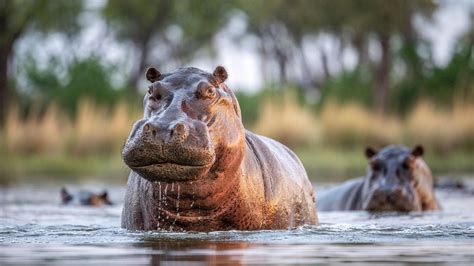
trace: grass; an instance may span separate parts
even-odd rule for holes
[[[260,102],[258,116],[255,123],[249,126],[253,131],[276,139],[289,146],[296,151],[304,164],[312,180],[341,180],[363,175],[367,162],[363,155],[363,149],[368,145],[379,147],[393,143],[401,143],[411,146],[419,143],[424,145],[427,152],[426,160],[435,174],[454,173],[474,173],[474,105],[456,103],[452,109],[440,109],[428,102],[420,102],[406,117],[390,116],[378,117],[370,110],[358,104],[340,104],[328,101],[318,113],[312,108],[299,103],[294,94],[287,93],[279,98],[267,97]],[[78,107],[77,115],[72,120],[53,104],[42,113],[33,106],[28,114],[22,114],[16,106],[11,107],[4,128],[0,130],[0,182],[9,182],[48,179],[66,180],[70,181],[87,178],[100,178],[106,180],[122,182],[126,180],[128,170],[120,158],[120,149],[129,132],[133,123],[142,114],[125,103],[121,103],[112,108],[106,108],[96,105],[90,101],[81,101]]]
[[[313,148],[296,149],[296,153],[299,157],[304,165],[310,179],[314,181],[318,181],[325,182],[330,181],[334,182],[341,181],[365,175],[365,170],[367,166],[367,161],[363,153],[364,148],[350,149],[338,149],[327,147],[315,147]],[[474,152],[464,151],[452,152],[449,156],[440,155],[432,152],[427,154],[424,159],[430,167],[434,176],[451,175],[461,175],[474,173]]]
[[[127,179],[129,169],[128,169],[119,156],[90,156],[84,157],[64,156],[24,155],[10,156],[4,163],[0,164],[0,183],[36,182],[41,181],[58,181],[71,182],[79,180],[92,180],[112,182],[118,182],[125,183]]]
[[[321,136],[321,129],[316,117],[315,117],[311,108],[297,104],[296,101],[295,95],[291,93],[287,93],[281,98],[277,99],[273,97],[269,97],[264,100],[260,109],[260,114],[253,128],[254,131],[266,136],[276,139],[290,146],[295,146],[312,145],[318,142]]]
[[[38,182],[46,180],[60,182],[74,182],[80,180],[92,180],[125,184],[129,170],[118,155],[114,156],[89,156],[85,157],[69,156],[19,155],[7,157],[0,157],[0,183],[21,182]],[[363,154],[363,148],[353,149],[337,149],[329,147],[309,147],[296,149],[295,151],[303,163],[310,179],[314,181],[325,182],[329,181],[336,182],[364,175],[367,162]],[[474,173],[474,152],[455,152],[446,157],[431,153],[427,154],[425,158],[435,176],[459,174]]]

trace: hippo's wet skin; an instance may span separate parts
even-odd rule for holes
[[[423,153],[423,148],[418,146],[411,150],[403,146],[388,146],[377,152],[370,148],[366,149],[366,155],[369,160],[369,166],[365,177],[347,181],[343,184],[318,195],[318,211],[352,210],[385,211],[398,211],[402,212],[436,210],[438,206],[434,195],[433,180],[431,173],[428,167],[421,157]]]
[[[217,67],[213,74],[194,68],[181,68],[171,73],[162,74],[154,68],[147,69],[146,76],[151,83],[144,100],[144,118],[135,123],[123,149],[123,161],[131,168],[122,216],[122,227],[129,229],[152,230],[160,229],[178,231],[183,230],[200,231],[231,230],[283,229],[304,224],[316,224],[317,220],[312,186],[301,163],[292,151],[274,140],[245,131],[242,123],[239,105],[232,91],[223,83],[228,76],[224,67]]]

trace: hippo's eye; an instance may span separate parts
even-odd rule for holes
[[[378,161],[373,161],[371,164],[372,169],[374,172],[381,171],[383,169],[383,165],[382,162]]]
[[[198,91],[198,97],[204,99],[211,99],[215,97],[216,95],[216,88],[212,86],[202,86]]]
[[[405,161],[402,163],[402,167],[404,170],[408,170],[410,167],[408,163],[408,162]]]
[[[156,101],[154,102],[161,100],[162,97],[161,94],[154,90],[154,89],[151,85],[148,90],[148,96],[149,94],[148,99],[151,101]]]

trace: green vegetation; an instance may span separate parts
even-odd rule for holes
[[[253,99],[242,97],[242,108],[252,101],[256,106],[255,119],[244,117],[247,127],[256,132],[276,139],[293,148],[304,164],[311,179],[316,181],[341,180],[363,175],[367,162],[363,154],[366,144],[378,148],[385,145],[403,143],[407,145],[423,144],[427,153],[425,158],[435,175],[450,173],[468,173],[474,171],[474,123],[471,119],[474,115],[474,105],[455,104],[455,108],[449,111],[435,108],[432,104],[421,102],[404,118],[392,116],[381,117],[359,104],[339,104],[331,101],[318,111],[309,105],[301,105],[295,93],[286,93],[277,97],[268,92]],[[43,113],[33,112],[23,119],[16,110],[10,110],[2,136],[0,159],[0,181],[9,182],[30,181],[47,179],[64,180],[100,179],[110,182],[123,182],[127,176],[127,169],[120,159],[120,150],[134,120],[140,117],[140,112],[124,103],[116,104],[114,108],[105,108],[87,101],[83,101],[79,104],[75,117],[71,119],[52,105]],[[244,116],[253,113],[244,111]]]
[[[73,182],[81,180],[94,180],[100,182],[104,182],[125,183],[128,176],[128,169],[123,163],[119,155],[113,156],[96,156],[78,157],[59,155],[54,156],[48,155],[15,155],[1,161],[0,168],[0,184],[5,183],[32,182],[50,181]]]
[[[76,157],[69,155],[54,156],[36,155],[18,155],[6,158],[3,154],[0,165],[0,183],[37,182],[47,181],[74,182],[88,180],[93,181],[119,183],[125,184],[129,170],[118,155]],[[363,147],[356,149],[342,149],[313,146],[315,147],[295,149],[297,154],[303,163],[311,180],[319,182],[337,182],[364,175],[367,162],[363,154]],[[460,151],[451,153],[448,157],[433,153],[426,154],[425,158],[435,176],[447,174],[452,175],[470,173],[474,172],[474,153]]]
[[[118,181],[124,180],[127,172],[119,157],[121,146],[135,120],[141,116],[141,81],[146,65],[156,65],[165,72],[198,59],[211,63],[218,52],[227,52],[221,40],[225,36],[237,45],[252,43],[257,58],[261,65],[262,88],[253,94],[237,92],[245,126],[255,132],[273,137],[297,151],[313,179],[318,180],[330,178],[343,179],[363,174],[366,162],[361,152],[367,144],[378,147],[393,143],[422,144],[426,147],[428,162],[435,173],[474,171],[474,14],[470,19],[468,29],[455,40],[452,54],[445,65],[435,64],[432,44],[415,21],[420,20],[433,27],[435,15],[444,6],[433,0],[394,1],[376,0],[305,0],[285,1],[277,0],[183,1],[121,0],[107,1],[100,5],[82,1],[34,1],[6,0],[1,2],[0,21],[0,181],[15,181],[38,178],[107,178]],[[13,50],[25,39],[32,38],[37,45],[53,33],[67,43],[64,51],[37,53],[23,49]],[[106,31],[93,45],[102,48],[84,53],[79,47],[90,17],[105,21]],[[128,52],[124,58],[111,60],[105,55],[110,44],[116,44]],[[344,65],[343,54],[351,50],[356,60],[354,68]],[[331,49],[321,44],[320,40],[330,40]],[[237,73],[231,75],[233,79],[246,79]],[[334,71],[330,64],[336,64],[339,71]]]

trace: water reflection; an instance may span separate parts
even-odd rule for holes
[[[195,241],[197,240],[183,241],[177,241],[169,239],[165,240],[161,240],[154,238],[143,238],[143,242],[134,244],[134,246],[140,249],[143,248],[150,249],[150,264],[155,265],[159,265],[160,263],[179,262],[203,262],[207,264],[215,265],[218,264],[241,265],[245,264],[244,254],[244,250],[253,248],[258,245],[244,242],[233,242],[229,243],[223,242]]]

